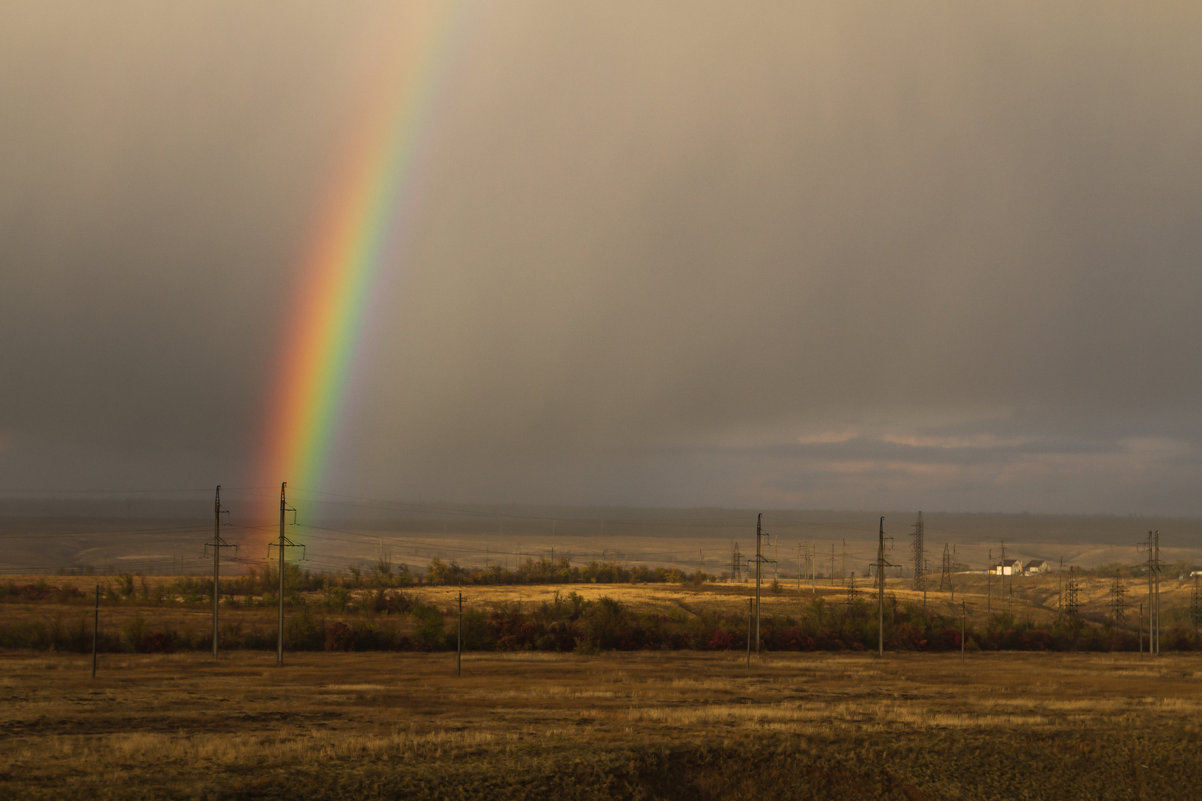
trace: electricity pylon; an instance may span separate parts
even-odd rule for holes
[[[952,558],[949,549],[949,544],[945,543],[943,551],[941,568],[940,591],[952,590],[952,583],[951,579],[952,569]]]
[[[218,658],[219,648],[219,630],[218,626],[219,610],[219,579],[220,549],[226,547],[232,547],[236,550],[237,546],[225,542],[220,535],[221,516],[223,513],[228,515],[230,511],[222,509],[220,498],[220,485],[217,485],[215,495],[215,523],[213,540],[204,546],[206,550],[211,547],[213,551],[213,573],[212,654],[214,658]]]
[[[878,655],[883,657],[883,642],[884,618],[883,614],[885,589],[885,566],[891,566],[885,559],[885,535],[883,526],[884,516],[881,515],[878,534],[878,548],[876,564],[878,599]]]
[[[1158,530],[1148,531],[1146,548],[1148,556],[1147,566],[1148,582],[1148,654],[1154,656],[1160,654],[1160,606],[1159,601],[1161,568]]]
[[[768,559],[762,555],[762,538],[766,538],[770,535],[762,530],[762,513],[758,513],[757,516],[755,570],[755,589],[754,604],[755,624],[754,628],[755,638],[755,650],[758,656],[760,652],[760,622],[762,565],[766,562],[775,564],[776,560]]]
[[[285,520],[286,512],[291,511],[293,515],[293,525],[296,525],[296,509],[288,506],[286,500],[286,482],[281,482],[279,538],[277,543],[268,543],[268,558],[270,558],[270,551],[273,546],[278,548],[279,568],[279,600],[278,625],[277,665],[283,666],[284,632],[284,603],[285,581],[285,549],[289,547],[302,547],[302,559],[305,546],[294,543],[285,536]]]
[[[1120,570],[1115,576],[1111,584],[1109,602],[1112,622],[1116,626],[1120,626],[1126,622],[1126,612],[1128,605],[1126,597],[1127,589]]]
[[[922,591],[926,590],[926,571],[924,537],[924,526],[922,512],[919,511],[912,533],[913,541],[912,545],[913,557],[913,589]]]
[[[1065,616],[1069,625],[1075,628],[1081,625],[1079,598],[1079,586],[1077,566],[1070,566],[1069,573],[1065,582],[1064,598],[1062,604]]]

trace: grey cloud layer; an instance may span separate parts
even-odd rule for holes
[[[1202,22],[1186,8],[1013,4],[992,10],[933,4],[901,14],[847,2],[733,12],[722,5],[662,4],[635,14],[618,7],[528,3],[471,9],[456,31],[425,131],[410,223],[397,227],[336,459],[339,487],[392,496],[659,503],[732,503],[949,508],[1190,512],[1199,471],[1198,374],[1202,236],[1198,207]],[[18,460],[52,479],[63,454],[75,453],[72,481],[178,473],[186,483],[243,466],[262,420],[264,384],[314,210],[376,49],[397,17],[369,3],[342,17],[311,8],[284,20],[217,4],[151,15],[153,35],[130,13],[84,23],[31,8],[4,38],[4,107],[21,109],[0,189],[11,290],[3,304],[4,372],[22,376],[3,404],[6,470],[19,484]],[[955,435],[993,444],[957,449],[904,446],[900,440]],[[1156,440],[1174,447],[1135,459],[1130,442]],[[805,439],[846,429],[854,436],[817,446]]]

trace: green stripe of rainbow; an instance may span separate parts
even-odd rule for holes
[[[393,65],[379,72],[380,87],[368,94],[369,111],[341,159],[342,168],[334,184],[299,280],[298,297],[286,312],[293,322],[287,331],[268,409],[267,431],[257,476],[269,488],[287,480],[290,491],[321,492],[330,451],[336,438],[340,414],[352,382],[352,371],[370,310],[371,293],[382,271],[396,266],[383,263],[403,236],[413,174],[418,167],[423,129],[430,115],[436,81],[458,13],[455,6],[446,4],[416,4],[417,11],[404,19],[403,42],[389,41],[397,49]]]

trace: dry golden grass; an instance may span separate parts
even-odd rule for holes
[[[454,653],[288,654],[285,668],[274,666],[274,652],[236,651],[214,661],[204,652],[153,655],[101,654],[99,677],[90,679],[88,656],[0,652],[0,799],[116,798],[639,798],[734,799],[771,797],[831,799],[1192,798],[1202,773],[1191,744],[1202,731],[1202,656],[980,653],[962,663],[958,654],[774,654],[745,665],[743,653],[636,652],[585,656],[527,652],[464,655],[462,678],[454,677]],[[745,614],[749,585],[676,586],[587,584],[556,587],[465,587],[467,608],[536,607],[575,592],[589,600],[608,595],[640,612]],[[102,607],[102,629],[118,631],[138,616],[150,624],[208,633],[208,606],[144,605],[129,601]],[[5,603],[5,619],[59,619],[64,627],[91,626],[91,604]],[[1015,580],[1015,614],[1050,618],[1057,577]],[[928,605],[951,613],[967,595],[972,620],[982,620],[987,607],[985,578],[965,577],[955,596],[928,592]],[[765,614],[790,615],[813,604],[814,595],[793,585],[763,595]],[[222,610],[223,624],[274,634],[275,609],[259,607]],[[422,586],[404,591],[450,611],[460,589]],[[922,598],[896,581],[888,589],[903,602]],[[992,611],[1004,608],[998,579],[988,586]],[[845,600],[845,588],[817,586],[831,604]],[[53,579],[48,582],[94,586],[96,578]],[[1103,599],[1103,579],[1090,592]]]
[[[466,608],[492,608],[515,605],[527,610],[574,593],[591,602],[603,596],[613,598],[639,611],[665,613],[744,615],[755,585],[746,581],[740,583],[720,582],[697,586],[673,584],[603,584],[471,586],[462,587],[420,586],[403,589],[411,596],[449,611],[456,606],[458,593],[463,593]],[[1050,626],[1057,616],[1061,578],[1054,574],[1001,578],[968,573],[953,575],[954,591],[915,591],[909,580],[892,578],[887,581],[887,594],[899,603],[925,603],[929,610],[957,619],[966,610],[970,626],[984,624],[990,615],[1010,610],[1017,620],[1030,620],[1039,626]],[[113,577],[18,575],[5,578],[18,586],[44,581],[54,587],[76,587],[87,597],[71,604],[37,603],[11,603],[4,606],[7,618],[45,619],[56,614],[72,626],[88,613],[94,586],[116,584]],[[843,604],[849,595],[845,582],[820,579],[812,584],[803,580],[799,591],[796,578],[782,579],[774,592],[770,578],[765,579],[761,597],[763,615],[794,616],[811,612],[815,599],[822,599],[829,607]],[[186,606],[182,602],[140,606],[136,598],[113,604],[102,600],[103,611],[119,625],[132,616],[143,615],[148,621],[200,631],[205,628],[209,613],[207,603]],[[1082,576],[1079,595],[1082,615],[1096,623],[1111,618],[1113,578],[1102,576]],[[1193,593],[1193,580],[1166,577],[1161,586],[1162,619],[1183,620]],[[243,621],[251,627],[274,620],[272,608],[222,607],[227,621]],[[1134,626],[1147,584],[1127,578],[1127,628]],[[139,593],[144,582],[153,594],[179,578],[141,575],[136,580]],[[875,601],[875,588],[860,580],[856,594],[870,603]],[[373,592],[364,588],[354,593],[363,600]],[[322,593],[308,593],[309,601],[318,603]]]
[[[680,653],[610,654],[590,657],[537,654],[465,655],[462,678],[454,675],[454,654],[289,654],[283,669],[274,665],[274,653],[239,652],[214,660],[203,655],[102,655],[95,681],[87,657],[22,653],[0,653],[0,798],[560,798],[1140,798],[1189,798],[1202,773],[1191,744],[1198,739],[1202,696],[1199,658],[1032,654],[930,655],[772,655],[745,665],[743,655]]]

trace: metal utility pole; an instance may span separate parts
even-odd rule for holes
[[[1150,618],[1154,635],[1154,654],[1159,656],[1161,652],[1160,621],[1160,586],[1162,567],[1159,554],[1159,533],[1157,529],[1152,533],[1152,544],[1154,575],[1154,611]]]
[[[878,548],[876,564],[878,597],[878,655],[883,656],[884,605],[885,587],[885,538],[883,524],[884,516],[880,516],[878,539]]]
[[[802,543],[797,544],[798,554],[798,566],[797,589],[798,594],[800,598],[802,588],[802,583],[804,571],[804,564],[803,555],[805,547]]]
[[[1190,612],[1191,620],[1194,626],[1194,638],[1195,648],[1198,648],[1199,636],[1199,624],[1202,619],[1202,595],[1200,595],[1199,578],[1198,572],[1194,571],[1193,578],[1193,586],[1191,598]]]
[[[1058,621],[1062,618],[1064,609],[1064,559],[1062,555],[1059,559],[1059,564],[1057,573],[1058,579],[1058,613],[1057,617]]]
[[[1126,610],[1128,605],[1126,598],[1127,589],[1120,570],[1113,579],[1110,590],[1110,607],[1113,626],[1121,626],[1126,620]]]
[[[776,560],[768,560],[762,554],[762,538],[770,537],[768,533],[762,530],[762,513],[757,513],[755,572],[755,597],[754,601],[755,621],[755,650],[758,656],[761,649],[760,641],[761,597],[762,566],[765,561],[775,563]]]
[[[1158,530],[1148,532],[1146,547],[1148,555],[1147,567],[1148,581],[1148,653],[1153,656],[1160,654],[1159,590],[1161,566],[1159,556],[1159,541]]]
[[[912,530],[913,584],[913,589],[924,591],[924,600],[925,596],[926,582],[924,536],[924,526],[922,513],[920,510]]]
[[[92,647],[91,675],[93,679],[96,677],[97,665],[98,633],[100,593],[100,585],[97,583],[95,591],[94,621]]]
[[[1064,613],[1070,626],[1075,627],[1080,626],[1079,587],[1076,566],[1070,566],[1069,573],[1065,585],[1065,596],[1063,602]]]
[[[1144,631],[1144,603],[1140,601],[1139,610],[1139,622],[1137,627],[1139,631],[1139,650],[1140,658],[1142,659],[1144,651],[1143,643],[1144,643],[1143,637]]]
[[[762,531],[762,513],[757,513],[756,546],[755,591],[755,649],[758,656],[760,649],[760,612],[762,565],[762,549],[761,545]]]
[[[966,620],[966,604],[962,599],[961,633],[961,658],[962,664],[965,660],[965,656]]]
[[[987,578],[986,582],[987,588],[987,618],[991,613],[991,575],[994,570],[994,566],[992,554],[992,548],[989,551],[989,566],[986,574]]]
[[[751,643],[752,635],[752,626],[753,604],[752,599],[748,598],[747,630],[747,641],[746,664],[746,668],[750,666]]]
[[[304,546],[295,544],[285,536],[285,526],[286,512],[291,511],[293,515],[293,525],[296,525],[296,509],[288,506],[286,500],[286,482],[282,482],[281,486],[279,536],[278,543],[268,543],[268,557],[273,546],[278,548],[279,593],[277,665],[283,666],[284,638],[284,609],[285,587],[285,549],[289,547],[301,547],[303,552]]]
[[[1000,591],[1004,595],[1006,591],[1006,553],[1004,540],[1000,542],[1001,548],[1000,567],[1001,579]],[[1011,579],[1010,584],[1012,588],[1013,581],[1013,570],[1011,567]]]
[[[941,569],[941,575],[939,591],[947,591],[952,589],[952,583],[951,579],[952,569],[952,560],[949,548],[949,544],[945,543],[943,551]]]
[[[234,547],[236,552],[237,546],[226,543],[220,536],[221,514],[229,514],[228,510],[222,510],[220,498],[220,485],[217,485],[215,493],[215,523],[213,541],[204,545],[206,550],[211,547],[213,551],[213,602],[212,625],[212,656],[217,659],[219,652],[219,576],[220,552],[222,547]]]
[[[463,645],[463,598],[461,590],[458,594],[458,612],[457,635],[457,649],[456,672],[456,677],[461,677],[461,664]]]

